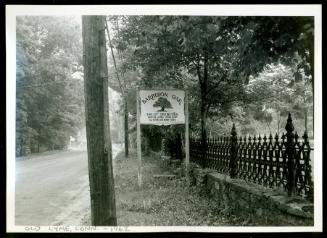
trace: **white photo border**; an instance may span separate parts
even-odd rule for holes
[[[87,232],[199,232],[321,232],[323,228],[322,217],[322,114],[322,5],[318,4],[278,5],[217,5],[212,4],[208,5],[75,5],[6,5],[6,107],[7,161],[6,165],[7,175],[6,201],[7,207],[7,232],[58,232],[53,227],[41,226],[37,231],[32,229],[28,230],[25,226],[15,226],[14,218],[15,210],[15,116],[16,94],[16,16],[23,16],[31,15],[44,16],[75,16],[79,18],[83,15],[199,15],[204,16],[208,15],[235,16],[314,16],[315,29],[314,32],[315,55],[314,114],[314,122],[315,126],[314,133],[315,137],[314,146],[315,163],[314,170],[314,226],[303,227],[299,226],[288,226],[278,227],[274,226],[264,227],[255,226],[251,227],[230,226],[214,227],[176,226],[133,226],[122,228],[120,231],[111,227],[97,227],[93,230]],[[86,232],[76,226],[70,226],[66,232]]]

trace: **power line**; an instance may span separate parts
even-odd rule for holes
[[[116,73],[116,75],[118,80],[119,86],[121,90],[121,93],[124,94],[124,92],[119,76],[118,72],[115,58],[112,45],[110,36],[109,31],[109,26],[108,28],[107,19],[105,22],[105,25],[108,37],[109,43],[109,47],[110,47],[113,60]]]

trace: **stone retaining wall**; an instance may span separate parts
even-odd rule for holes
[[[267,188],[238,179],[232,179],[227,175],[220,174],[214,171],[201,169],[191,165],[190,173],[191,175],[191,183],[201,188],[202,191],[205,191],[215,205],[222,207],[222,212],[235,215],[240,215],[256,221],[257,224],[267,226],[313,226],[313,204],[307,201],[297,197],[288,197],[285,192]]]

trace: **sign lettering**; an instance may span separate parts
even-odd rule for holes
[[[185,122],[184,106],[185,92],[180,90],[140,90],[141,111],[140,120],[140,124],[165,125],[180,124],[184,124]]]

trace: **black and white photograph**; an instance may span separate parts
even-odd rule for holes
[[[12,5],[6,7],[7,93],[7,232],[154,232],[158,231],[243,232],[313,232],[322,230],[322,35],[321,5],[302,5],[120,5],[78,6]]]

